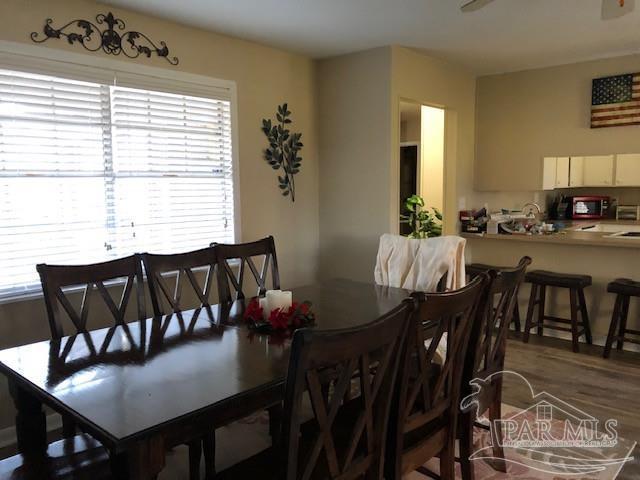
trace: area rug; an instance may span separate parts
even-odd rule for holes
[[[637,471],[637,464],[633,465],[633,459],[626,462],[621,461],[634,450],[635,442],[618,438],[616,448],[601,447],[577,448],[553,448],[546,452],[527,449],[505,449],[505,456],[508,460],[506,474],[494,469],[490,459],[477,459],[472,462],[476,479],[491,480],[521,479],[526,480],[558,480],[562,479],[599,480],[609,480],[627,478],[640,478],[633,474],[625,474],[631,470]],[[474,435],[474,450],[483,452],[490,456],[492,441],[490,431],[476,427]],[[534,423],[536,414],[535,410],[523,410],[503,403],[502,418],[523,417]],[[423,465],[429,470],[437,474],[439,473],[438,459],[434,459]],[[565,427],[561,420],[551,420],[551,432],[558,432]],[[586,470],[582,473],[577,473],[569,468],[563,473],[559,473],[561,463],[578,470],[582,468]],[[406,480],[425,480],[425,476],[415,472],[406,477]],[[461,478],[460,465],[456,462],[456,478]],[[480,423],[488,423],[488,419],[482,418]],[[601,470],[596,473],[591,470]],[[622,470],[625,475],[619,475]]]
[[[511,461],[507,463],[507,474],[492,469],[491,460],[477,460],[473,461],[476,480],[504,480],[509,479],[532,480],[611,480],[636,479],[640,477],[637,473],[640,469],[637,463],[630,467],[625,465],[622,475],[618,476],[621,465],[616,465],[596,473],[572,475],[562,475],[546,473],[532,466],[552,458],[533,454],[529,451],[508,449],[505,454]],[[268,431],[268,415],[266,411],[261,411],[216,431],[216,466],[219,471],[269,446],[270,438]],[[186,447],[178,447],[168,454],[166,469],[159,475],[160,480],[188,479],[188,452]],[[618,457],[621,451],[625,454],[633,448],[635,442],[618,438],[619,447],[612,451],[605,449],[590,449],[585,455],[585,461]],[[491,446],[491,436],[487,430],[477,428],[474,437],[475,451]],[[521,414],[529,416],[536,414],[503,403],[503,418],[509,418]],[[425,464],[426,468],[437,474],[439,470],[437,458]],[[426,480],[425,476],[415,472],[405,476],[405,480]],[[456,464],[456,478],[461,478],[459,464]],[[560,428],[559,422],[555,422],[554,428]]]

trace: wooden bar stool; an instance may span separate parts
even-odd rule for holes
[[[571,332],[572,336],[573,352],[579,352],[579,337],[584,334],[588,344],[592,344],[592,338],[584,293],[584,289],[592,284],[592,277],[588,275],[565,274],[539,270],[535,270],[526,274],[525,281],[532,284],[523,339],[524,343],[528,342],[531,328],[537,327],[538,336],[543,336],[543,328],[548,328],[563,331]],[[546,291],[547,287],[565,288],[569,289],[570,297],[571,318],[569,319],[545,315]],[[538,307],[537,320],[533,319],[536,305]],[[556,324],[569,324],[571,327],[564,327]],[[553,323],[546,323],[545,320]],[[577,319],[579,314],[581,318]]]
[[[640,344],[640,339],[628,338],[624,336],[628,333],[640,337],[640,331],[630,329],[626,328],[630,301],[630,297],[640,297],[640,283],[629,279],[621,278],[609,283],[607,287],[607,292],[616,294],[616,300],[604,351],[603,358],[609,358],[614,339],[617,343],[616,346],[617,350],[622,350],[624,341]]]
[[[477,276],[482,273],[486,273],[490,270],[502,271],[503,270],[512,270],[513,267],[494,266],[478,263],[473,263],[465,266],[466,273],[469,277],[470,280],[472,280]],[[514,307],[513,318],[512,322],[513,322],[515,331],[519,333],[521,332],[521,319],[519,307],[518,302],[516,296],[516,302]]]

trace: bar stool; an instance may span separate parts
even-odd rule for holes
[[[499,271],[503,269],[509,269],[514,267],[493,266],[479,263],[472,263],[465,266],[466,273],[471,281],[474,278],[479,274],[488,272],[490,270],[494,270]],[[521,320],[518,302],[516,299],[513,315],[513,320],[514,328],[516,332],[520,333],[521,329]]]
[[[572,336],[573,352],[579,352],[579,337],[584,334],[588,344],[592,344],[592,338],[584,293],[584,289],[592,284],[592,277],[588,275],[578,275],[558,273],[539,270],[535,270],[526,274],[525,281],[532,284],[523,339],[524,343],[528,343],[531,328],[537,327],[538,336],[542,336],[544,327],[557,330],[571,332]],[[565,288],[569,289],[570,296],[571,318],[569,319],[545,315],[546,291],[547,287]],[[533,321],[534,309],[538,305],[537,320]],[[568,324],[570,328],[557,325],[555,323]],[[552,322],[552,324],[545,323],[545,319]],[[580,312],[581,321],[577,320]]]
[[[604,358],[609,358],[613,342],[617,341],[616,350],[622,350],[624,341],[640,344],[640,340],[624,337],[628,333],[634,335],[640,335],[640,331],[630,329],[626,328],[630,301],[630,297],[640,297],[640,283],[629,279],[622,278],[614,280],[607,285],[607,292],[617,294],[615,304],[603,355]]]

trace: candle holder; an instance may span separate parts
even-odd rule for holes
[[[290,332],[298,328],[311,325],[315,322],[315,315],[311,309],[312,304],[308,301],[299,302],[291,302],[288,307],[284,306],[268,309],[271,304],[267,298],[256,298],[251,299],[244,312],[243,317],[250,329],[263,333],[284,332]],[[284,301],[287,297],[285,294]]]

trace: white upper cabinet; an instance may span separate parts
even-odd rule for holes
[[[552,190],[556,188],[556,179],[557,157],[544,157],[543,162],[543,181],[542,190]]]
[[[570,170],[569,187],[580,187],[584,185],[584,157],[570,157]]]
[[[558,188],[567,188],[569,185],[570,161],[569,157],[545,157],[543,160],[543,190],[552,190]]]
[[[542,190],[548,190],[579,187],[640,187],[640,153],[634,154],[603,155],[593,156],[559,157],[544,157],[543,162]]]
[[[569,186],[570,174],[570,157],[557,157],[556,170],[556,177],[555,188],[566,188]]]
[[[589,187],[604,186],[613,186],[614,155],[606,155],[604,156],[587,156],[583,157],[583,186]]]
[[[640,154],[620,154],[616,156],[616,166],[615,185],[624,187],[629,186],[640,186]]]

